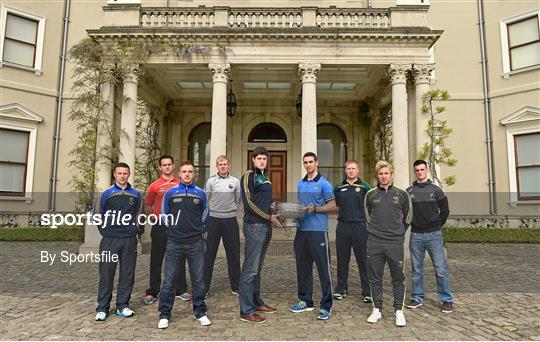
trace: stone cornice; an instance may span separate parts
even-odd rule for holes
[[[419,28],[362,29],[329,29],[311,28],[281,29],[275,28],[267,29],[261,28],[243,29],[225,28],[189,29],[182,28],[158,29],[144,29],[132,27],[104,27],[98,30],[87,30],[89,35],[101,41],[112,39],[143,39],[150,38],[169,39],[175,41],[208,41],[237,39],[241,41],[251,40],[284,41],[288,40],[294,43],[298,40],[323,41],[340,41],[384,43],[406,43],[410,42],[421,43],[429,49],[439,38],[444,31]]]

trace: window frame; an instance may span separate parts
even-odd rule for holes
[[[39,77],[42,73],[42,65],[44,41],[45,25],[46,18],[28,12],[19,10],[2,4],[0,15],[1,20],[0,25],[0,67],[7,66],[33,71]],[[6,39],[19,42],[21,41],[11,38],[6,38],[7,19],[8,15],[18,16],[19,17],[37,22],[37,29],[33,62],[33,67],[3,60],[5,41]],[[27,42],[21,42],[29,45]]]
[[[344,147],[344,163],[349,159],[347,159],[348,153],[348,143],[347,136],[342,128],[335,124],[331,123],[324,122],[317,124],[317,129],[321,126],[332,126],[340,132],[342,136]],[[335,171],[340,171],[342,177],[338,181],[343,179],[345,176],[344,172],[345,168],[344,164],[337,166],[336,165],[328,166],[323,165],[319,164],[317,169],[320,171],[324,171],[329,170],[331,173]],[[319,135],[317,130],[317,141],[319,139]],[[329,179],[330,182],[333,183],[332,180]]]
[[[540,10],[536,9],[537,10],[530,11],[506,18],[500,21],[500,32],[502,55],[503,79],[509,79],[511,75],[531,70],[540,69],[540,62],[536,64],[512,70],[511,57],[511,49],[535,43],[540,40],[512,47],[510,47],[509,40],[509,33],[508,26],[514,24],[536,17],[539,28],[539,36],[540,34]]]
[[[538,200],[532,199],[530,197],[520,198],[518,191],[519,189],[517,179],[516,155],[515,136],[536,133],[540,133],[540,107],[526,106],[503,118],[499,121],[502,126],[505,126],[506,130],[507,164],[508,163],[509,196],[510,198],[509,205],[513,207],[519,204],[535,204],[539,202]]]
[[[532,131],[532,132],[517,134],[512,134],[513,139],[514,157],[514,164],[516,181],[517,193],[517,197],[518,201],[527,201],[540,200],[540,196],[522,196],[520,190],[519,168],[539,168],[540,164],[537,164],[521,166],[518,165],[518,145],[515,138],[530,135],[534,135],[539,134],[540,136],[540,131]]]
[[[17,165],[24,165],[23,185],[21,191],[4,191],[0,188],[0,196],[6,196],[21,197],[25,196],[29,160],[28,158],[30,146],[30,138],[31,132],[29,131],[18,129],[12,129],[8,128],[0,127],[0,130],[5,130],[9,131],[22,132],[26,133],[27,139],[27,148],[25,154],[25,163],[19,162],[4,161],[0,160],[0,164]]]

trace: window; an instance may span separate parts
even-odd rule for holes
[[[21,67],[35,70],[39,74],[41,70],[41,62],[43,51],[43,43],[45,20],[44,18],[3,6],[2,9],[2,30],[0,50],[2,58],[2,64]]]
[[[273,123],[262,123],[253,128],[250,133],[248,138],[248,142],[287,142],[287,138],[285,133],[281,127]]]
[[[211,123],[204,123],[195,127],[192,131],[189,138],[189,158],[194,164],[197,175],[195,182],[198,187],[203,187],[206,180],[210,174],[210,152],[211,130]]]
[[[340,128],[332,124],[321,124],[317,126],[317,152],[319,160],[319,164],[318,168],[320,173],[332,184],[336,184],[344,178],[344,168],[343,166],[346,160],[346,141],[345,136]]]
[[[509,178],[510,205],[513,206],[518,204],[533,203],[532,200],[540,200],[540,108],[530,106],[526,106],[512,114],[511,114],[500,120],[500,123],[506,127],[508,164]]]
[[[5,195],[20,196],[24,196],[25,192],[28,155],[29,138],[30,134],[29,132],[6,129],[0,129],[0,144],[2,148],[0,151],[0,194]]]
[[[517,181],[518,200],[540,200],[540,133],[531,133],[533,134],[514,135],[515,157],[515,161]]]
[[[526,70],[531,67],[540,66],[540,34],[539,11],[535,10],[524,14],[503,20],[500,22],[503,67],[503,71],[506,76],[515,71]]]

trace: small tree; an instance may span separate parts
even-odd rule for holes
[[[455,175],[448,176],[441,180],[437,167],[444,164],[451,167],[456,166],[457,160],[452,158],[452,152],[450,148],[446,147],[446,140],[453,131],[453,129],[447,126],[447,121],[437,118],[446,111],[446,107],[442,106],[434,106],[434,101],[447,101],[450,97],[446,90],[435,89],[427,92],[423,96],[422,114],[430,116],[427,127],[425,131],[429,138],[428,142],[424,143],[418,155],[419,159],[423,159],[428,162],[430,171],[433,181],[442,187],[443,183],[449,186],[455,184],[457,179]]]
[[[155,112],[155,108],[151,107],[147,102],[139,97],[137,108],[137,147],[140,152],[135,164],[135,182],[140,188],[147,189],[150,184],[159,176],[159,172],[158,163],[161,151],[159,144],[159,122],[156,117]]]

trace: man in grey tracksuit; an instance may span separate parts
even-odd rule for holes
[[[391,185],[393,173],[393,166],[386,162],[379,161],[376,166],[378,185],[366,194],[365,203],[365,212],[368,223],[367,228],[368,233],[367,252],[368,275],[374,307],[373,311],[367,320],[370,323],[376,323],[381,317],[382,303],[382,285],[384,266],[388,263],[392,280],[396,326],[404,326],[406,323],[403,312],[403,307],[405,288],[403,268],[404,250],[403,246],[405,233],[412,220],[412,206],[411,199],[407,192]]]
[[[239,228],[236,216],[237,211],[241,201],[241,196],[240,181],[229,174],[230,165],[229,160],[226,156],[222,155],[216,159],[217,174],[209,178],[205,185],[205,191],[208,197],[210,210],[208,222],[206,226],[207,232],[207,236],[204,269],[204,275],[207,294],[210,288],[215,260],[221,239],[223,239],[223,243],[227,258],[228,272],[231,294],[238,295],[240,272],[240,241]]]

